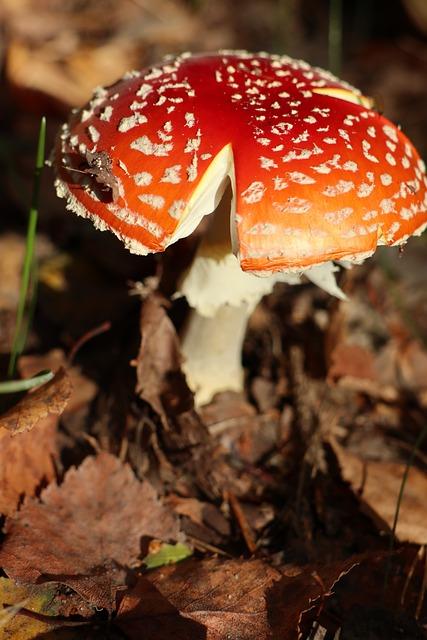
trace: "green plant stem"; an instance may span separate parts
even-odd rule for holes
[[[45,117],[42,117],[40,125],[34,176],[32,197],[28,220],[25,255],[22,272],[21,281],[14,338],[8,369],[8,378],[12,377],[15,373],[17,358],[23,350],[25,345],[27,330],[24,329],[24,318],[29,287],[31,282],[34,294],[36,289],[35,281],[36,277],[34,249],[38,215],[38,208],[41,178],[45,157],[46,121]]]
[[[329,68],[332,73],[339,75],[341,71],[342,61],[342,0],[330,0],[329,15],[328,51]]]
[[[425,425],[418,436],[414,444],[403,474],[398,496],[396,506],[392,528],[390,533],[389,544],[389,556],[386,567],[384,581],[384,595],[386,592],[391,571],[392,551],[393,553],[396,537],[396,532],[400,510],[405,488],[410,470],[413,465],[415,457],[427,435],[427,425]]]
[[[50,371],[39,374],[31,378],[22,380],[13,380],[2,382],[0,384],[0,394],[16,393],[19,392],[26,391],[36,386],[38,386],[50,381],[53,377],[54,374]]]

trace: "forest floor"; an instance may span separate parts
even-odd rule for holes
[[[412,239],[401,253],[394,249],[380,250],[372,260],[340,274],[340,285],[349,298],[342,303],[310,284],[292,287],[280,284],[257,308],[250,321],[243,351],[246,379],[244,393],[223,393],[197,411],[180,370],[175,327],[186,310],[183,300],[172,302],[155,289],[156,277],[182,255],[179,248],[166,259],[131,256],[110,234],[102,234],[67,211],[54,193],[52,171],[45,169],[39,202],[40,216],[36,248],[38,268],[37,304],[25,351],[18,361],[18,375],[25,379],[47,369],[56,372],[53,380],[28,393],[0,395],[0,603],[0,639],[154,639],[260,640],[264,639],[339,640],[423,639],[427,628],[427,432],[427,303],[427,238]],[[245,21],[237,28],[228,3],[181,3],[170,0],[106,2],[109,12],[94,2],[47,2],[4,0],[0,8],[4,22],[1,137],[0,294],[0,365],[4,381],[15,329],[39,116],[48,115],[48,147],[71,107],[87,101],[93,86],[111,83],[128,68],[143,66],[174,50],[228,47],[266,48],[269,36],[277,49],[287,35],[299,55],[312,56],[320,38],[294,43],[291,30],[278,30],[267,10],[272,3],[248,1]],[[396,41],[368,41],[344,65],[343,76],[384,101],[386,115],[401,124],[423,154],[427,151],[427,44],[405,33]],[[396,511],[403,478],[407,477],[395,528]]]

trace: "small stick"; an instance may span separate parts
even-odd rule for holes
[[[83,345],[93,338],[111,329],[111,321],[106,321],[98,326],[88,331],[79,338],[75,343],[71,349],[68,356],[67,361],[68,365],[71,366],[77,353]]]

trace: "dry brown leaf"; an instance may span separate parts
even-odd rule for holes
[[[355,492],[383,522],[381,528],[392,527],[403,476],[405,469],[405,465],[392,462],[365,460],[341,447],[335,441],[332,445],[339,462],[344,480],[348,481]],[[400,509],[396,533],[399,539],[414,543],[427,544],[427,475],[418,469],[414,467],[410,470],[407,480]]]
[[[61,368],[49,382],[26,394],[19,402],[0,417],[0,427],[8,430],[14,434],[16,434],[31,430],[42,420],[52,415],[60,415],[64,410],[68,402],[72,392],[72,387],[70,379],[65,369]]]
[[[40,107],[55,101],[68,106],[82,105],[90,96],[94,86],[111,84],[128,70],[150,62],[150,54],[158,58],[164,54],[188,46],[189,41],[199,37],[200,24],[183,2],[176,0],[135,0],[124,2],[109,0],[82,3],[76,0],[65,3],[61,0],[44,1],[40,0],[2,0],[0,12],[8,32],[8,48],[6,60],[6,76],[28,110],[28,104]]]
[[[141,332],[141,343],[137,361],[137,392],[160,416],[168,438],[170,446],[174,448],[184,448],[201,442],[206,437],[206,431],[194,409],[193,396],[187,385],[184,374],[181,369],[181,356],[178,337],[174,327],[163,305],[164,301],[157,294],[151,294],[142,303],[140,324]]]
[[[39,355],[27,355],[19,357],[19,369],[21,376],[25,378],[35,376],[39,371],[46,370],[57,370],[62,367],[67,367],[67,373],[70,379],[72,386],[72,392],[67,405],[64,410],[64,414],[72,412],[89,403],[94,397],[97,391],[97,385],[90,379],[81,373],[80,369],[75,366],[68,367],[67,359],[64,353],[61,349],[53,349],[45,354]]]
[[[280,572],[257,560],[232,560],[224,562],[216,559],[201,561],[192,559],[175,566],[166,567],[153,571],[141,578],[135,588],[125,595],[119,607],[117,623],[131,640],[139,640],[143,635],[145,640],[168,640],[173,637],[179,640],[202,640],[225,640],[229,638],[244,640],[262,640],[270,638],[266,594],[269,587],[280,578]]]
[[[161,504],[154,489],[147,481],[140,484],[129,467],[110,454],[102,453],[95,457],[87,457],[80,467],[69,469],[61,486],[52,484],[43,491],[39,500],[29,500],[15,516],[7,520],[5,529],[7,536],[0,553],[0,564],[9,576],[15,580],[30,583],[56,581],[68,585],[93,605],[111,610],[115,609],[115,597],[117,590],[125,585],[128,569],[138,564],[141,552],[141,538],[146,537],[177,541],[179,531],[177,519],[172,512]]]
[[[55,468],[54,461],[58,454],[58,448],[56,439],[57,425],[57,418],[53,416],[45,419],[39,423],[35,432],[25,432],[15,436],[4,429],[0,430],[0,513],[7,516],[12,515],[15,511],[23,496],[33,496],[43,481],[47,483],[55,478]]]
[[[342,377],[349,376],[353,378],[362,378],[372,380],[376,379],[373,354],[367,349],[357,345],[344,342],[337,345],[331,355],[331,362],[328,373],[328,379],[335,381]]]
[[[300,568],[290,567],[279,571],[258,560],[197,560],[193,558],[178,565],[155,570],[140,578],[135,588],[125,594],[119,606],[117,623],[131,640],[140,640],[143,632],[145,640],[165,640],[170,638],[199,640],[261,640],[273,638],[279,640],[297,640],[299,623],[303,614],[312,609],[312,615],[319,609],[324,595],[331,593],[342,577],[357,565],[358,560],[352,558],[323,568],[318,574],[314,567]]]

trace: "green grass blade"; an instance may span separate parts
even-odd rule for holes
[[[22,380],[11,380],[3,382],[0,382],[0,394],[4,394],[15,393],[26,391],[36,386],[44,384],[52,379],[54,375],[51,371],[47,371],[39,374],[31,378],[26,379]]]
[[[330,0],[329,11],[329,22],[328,45],[328,58],[329,68],[331,72],[337,75],[341,74],[342,60],[342,0]]]
[[[35,266],[34,252],[38,213],[38,208],[41,178],[45,157],[46,123],[45,116],[41,120],[38,140],[36,160],[34,176],[32,197],[28,220],[26,243],[26,248],[22,272],[16,321],[14,339],[8,369],[8,377],[12,377],[15,372],[17,359],[24,349],[27,330],[24,329],[24,319],[30,282],[32,282],[33,292],[36,290],[35,281]]]

